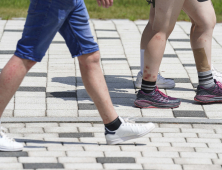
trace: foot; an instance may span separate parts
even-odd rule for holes
[[[212,70],[213,78],[221,83],[222,83],[222,72],[219,71],[212,66]]]
[[[1,126],[0,137],[0,151],[19,151],[23,150],[23,146],[22,144],[17,142],[13,139],[10,138],[6,136],[5,132],[6,130],[2,127]]]
[[[156,87],[152,92],[147,94],[140,90],[137,95],[137,98],[134,103],[137,107],[144,108],[175,108],[179,107],[180,103],[180,99],[174,98],[168,96],[163,93]]]
[[[169,79],[162,77],[159,73],[157,77],[157,81],[156,83],[158,87],[159,88],[163,89],[167,89],[174,88],[175,87],[175,83],[173,79]],[[141,89],[142,80],[143,76],[141,71],[139,71],[137,77],[135,84],[136,88]]]
[[[105,137],[108,145],[112,145],[121,143],[128,140],[138,138],[144,136],[150,132],[155,128],[155,125],[152,123],[142,124],[138,124],[126,119],[125,121],[123,118],[119,117],[122,123],[120,127],[115,131],[109,131],[106,127],[105,130]]]
[[[212,87],[207,89],[199,85],[197,88],[197,93],[194,99],[194,100],[199,102],[202,103],[211,103],[222,102],[222,84],[219,82],[215,80],[215,85]]]

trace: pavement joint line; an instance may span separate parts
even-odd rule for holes
[[[174,48],[175,51],[192,51],[192,49],[190,48]]]
[[[43,123],[52,122],[63,123],[61,122],[68,123],[102,123],[102,119],[99,117],[44,117],[16,118],[3,117],[1,120],[1,122],[6,123],[37,123],[41,122]],[[170,123],[175,124],[173,123],[184,124],[222,124],[222,119],[204,119],[200,118],[194,119],[174,118],[139,118],[135,121],[138,123],[146,123],[150,122],[157,123]]]
[[[190,39],[168,39],[168,41],[177,42],[190,42]]]

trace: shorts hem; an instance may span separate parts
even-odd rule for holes
[[[36,59],[32,57],[25,55],[19,52],[15,52],[14,55],[20,58],[25,59],[26,59],[37,62],[41,62],[41,59]]]
[[[99,51],[99,47],[97,45],[97,47],[90,49],[82,51],[76,55],[73,55],[73,59],[75,57],[78,57],[85,54],[89,54],[94,52]]]

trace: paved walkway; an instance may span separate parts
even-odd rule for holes
[[[196,122],[221,123],[222,113],[222,104],[201,105],[194,102],[195,88],[198,82],[195,64],[189,41],[190,22],[177,22],[174,30],[169,38],[160,70],[161,75],[167,78],[174,78],[176,84],[176,88],[162,91],[174,97],[178,97],[182,99],[182,103],[179,108],[162,110],[156,109],[143,109],[135,108],[133,103],[136,95],[135,93],[134,82],[140,67],[139,50],[141,34],[147,21],[111,20],[91,20],[90,23],[93,33],[100,47],[101,53],[101,64],[110,92],[115,107],[120,116],[129,116],[138,117],[139,121],[170,122]],[[32,68],[25,78],[21,86],[7,107],[2,121],[12,122],[37,121],[57,121],[61,120],[66,121],[102,121],[98,116],[98,112],[86,92],[82,82],[77,59],[72,59],[62,37],[57,34],[50,47],[43,61]],[[22,31],[25,21],[18,21],[12,20],[8,21],[0,20],[0,69],[2,69],[15,50],[17,42],[22,35]],[[222,24],[217,24],[214,33],[212,56],[212,62],[216,68],[221,69],[222,65],[221,55],[222,51]]]
[[[162,76],[172,78],[176,81],[176,88],[162,91],[174,97],[182,98],[182,105],[176,109],[143,109],[135,108],[133,104],[137,91],[134,87],[134,82],[140,66],[139,53],[139,47],[141,34],[147,21],[111,20],[104,21],[98,20],[91,20],[90,22],[93,33],[100,47],[101,53],[101,64],[110,92],[114,105],[119,115],[125,117],[137,117],[139,122],[153,121],[158,123],[154,132],[138,140],[132,140],[121,145],[113,146],[105,146],[104,129],[95,107],[85,90],[82,82],[77,59],[72,59],[62,37],[58,34],[53,41],[43,61],[33,67],[9,104],[2,119],[3,126],[7,128],[10,136],[15,137],[17,141],[24,143],[25,147],[24,152],[0,152],[0,169],[67,169],[72,170],[79,169],[110,169],[114,170],[123,169],[170,170],[215,170],[222,169],[222,146],[221,142],[222,136],[222,104],[200,105],[193,101],[196,85],[198,81],[192,52],[189,41],[190,22],[177,22],[176,26],[168,41],[160,71]],[[0,20],[0,69],[2,69],[15,50],[17,41],[21,37],[24,21],[17,21],[13,20],[7,21]],[[222,24],[217,24],[214,32],[212,60],[215,67],[222,70],[222,62],[221,58],[222,48]]]

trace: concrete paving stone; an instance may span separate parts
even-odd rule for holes
[[[31,151],[28,153],[30,157],[62,157],[66,156],[65,152],[63,151]]]
[[[47,98],[51,97],[66,98],[73,98],[74,97],[75,99],[76,95],[77,97],[76,92],[47,92],[46,94]]]
[[[26,127],[26,128],[33,127],[43,127],[41,128],[46,127],[58,127],[58,123],[25,123]]]
[[[204,111],[199,111],[191,110],[193,111],[187,110],[178,110],[174,109],[173,112],[175,117],[206,117],[206,115]],[[187,108],[190,109],[192,108]]]
[[[69,110],[63,109],[65,110],[47,110],[47,116],[50,117],[77,117],[78,115],[78,111],[76,110]]]
[[[15,106],[15,110],[32,110],[30,109],[37,110],[46,110],[46,104],[45,103],[37,104],[31,104],[17,103]]]
[[[189,129],[187,128],[192,128],[192,125],[190,124],[167,124],[161,123],[160,126],[160,128],[184,128]]]
[[[142,157],[141,152],[136,151],[138,152],[131,152],[123,151],[119,152],[111,151],[105,151],[104,153],[105,157]]]
[[[12,127],[14,128],[9,128],[11,134],[12,133],[44,133],[43,130],[43,128],[39,128],[35,127],[36,128],[32,127],[34,128],[22,128]]]
[[[171,158],[155,158],[149,157],[151,158],[143,157],[138,157],[140,158],[136,158],[136,163],[145,164],[159,164],[161,161],[161,164],[174,164],[173,159]]]
[[[55,146],[48,146],[47,149],[49,151],[84,151],[83,148],[84,147],[78,146],[63,146],[59,147]]]
[[[212,159],[213,164],[217,165],[221,165],[222,163],[222,159]]]
[[[82,132],[99,132],[99,133],[103,132],[104,134],[105,131],[103,126],[103,128],[101,127],[79,127],[79,131]]]
[[[151,132],[154,133],[180,133],[180,129],[178,128],[156,128]]]
[[[89,169],[94,169],[98,170],[96,169],[100,170],[104,168],[103,167],[102,164],[94,163],[64,163],[65,170],[66,169],[74,169],[72,168],[77,169],[84,169],[82,168]]]
[[[198,128],[193,129],[187,128],[189,129],[183,128],[181,128],[183,134],[184,133],[202,133],[211,134],[215,134],[214,130],[212,129],[196,129]]]
[[[186,137],[193,138],[198,137],[197,134],[193,133],[164,133],[163,136],[169,138],[188,138]]]
[[[222,134],[208,134],[200,133],[198,134],[199,138],[206,138],[217,139],[221,139],[222,138]]]
[[[204,170],[221,170],[221,166],[219,165],[183,165],[183,170],[195,170],[199,169]]]
[[[18,161],[16,157],[0,157],[0,163],[18,163]]]
[[[145,117],[160,118],[164,118],[162,117],[167,118],[174,118],[173,113],[171,109],[164,109],[166,110],[160,109],[141,109],[142,113],[142,116]]]
[[[101,145],[99,146],[84,146],[84,150],[87,151],[121,151],[119,146],[105,146]]]
[[[6,109],[5,111],[4,109],[2,116],[5,117],[13,117],[13,110],[11,109]]]
[[[62,127],[92,127],[92,124],[90,123],[59,123],[59,126]]]
[[[57,161],[56,157],[19,157],[18,160],[20,163],[57,163]]]
[[[221,119],[222,112],[220,111],[214,112],[216,111],[211,112],[213,111],[206,111],[207,117],[210,119]]]
[[[89,137],[94,137],[93,133],[59,133],[59,137],[64,138],[74,138]]]
[[[35,104],[40,103],[46,103],[46,99],[44,98],[39,98],[41,97],[37,98],[33,97],[26,98],[28,97],[17,97],[15,98],[15,102],[16,104],[23,103],[28,103],[33,104],[37,103]]]
[[[46,133],[65,133],[74,132],[78,132],[76,127],[45,127],[44,130]]]
[[[194,164],[195,165],[199,164],[206,165],[212,165],[212,163],[211,159],[207,158],[200,158],[202,159],[198,158],[174,158],[175,165],[176,164],[186,165],[190,165]]]
[[[94,105],[96,104],[82,103],[78,103],[78,109],[81,110],[97,110],[96,106]]]
[[[97,163],[105,164],[106,163],[136,163],[135,160],[135,158],[131,157],[97,157],[96,159]]]
[[[43,169],[47,168],[54,169],[52,168],[57,169],[64,168],[63,164],[59,163],[23,163],[24,170],[25,169]]]
[[[47,103],[48,104],[76,104],[77,99],[75,98],[48,98],[46,99]]]
[[[78,158],[74,157],[59,157],[58,160],[60,163],[96,163],[96,158],[90,157],[76,157]]]
[[[164,158],[174,158],[179,157],[179,156],[178,152],[149,152],[143,151],[145,152],[142,152],[143,157],[152,157],[155,158],[153,157]]]
[[[82,151],[68,151],[66,152],[68,157],[72,156],[77,157],[104,157],[104,156],[103,152],[99,151],[86,151],[88,152]]]
[[[46,111],[44,110],[14,110],[14,117],[45,117],[46,115]]]
[[[47,109],[50,110],[77,110],[78,109],[77,106],[77,102],[73,103],[61,104],[47,104]]]
[[[105,169],[114,169],[112,168],[117,169],[129,169],[127,170],[132,169],[136,170],[143,169],[142,165],[140,164],[136,164],[128,163],[130,164],[121,163],[117,164],[119,163],[107,163],[103,165]]]
[[[195,148],[196,152],[200,152],[213,153],[222,153],[222,148]]]
[[[20,128],[25,127],[25,123],[1,123],[1,127],[2,126],[6,128],[10,128],[15,127]]]
[[[214,159],[218,158],[216,153],[208,153],[200,152],[202,153],[188,152],[180,152],[180,156],[183,158],[211,158],[209,159],[214,158]]]
[[[80,138],[80,141],[84,143],[86,143],[90,141],[90,142],[101,143],[99,144],[106,143],[106,139],[104,138],[97,138],[93,137],[95,138],[91,138],[83,137],[85,138]]]
[[[27,133],[29,134],[24,134],[23,133],[24,137],[29,138],[42,138],[46,137],[50,138],[54,138],[58,137],[58,134],[52,133],[37,134],[32,133],[34,134],[31,134]]]
[[[158,150],[164,152],[195,152],[194,148],[190,147],[158,147]]]
[[[176,138],[170,137],[172,138],[168,137],[163,137],[165,138],[151,138],[151,142],[175,142],[179,143],[180,142],[185,143],[186,142],[185,138],[180,137]]]
[[[188,142],[195,143],[221,143],[221,140],[219,139],[214,139],[200,138],[186,138],[187,142],[190,143]]]
[[[28,153],[27,152],[23,152],[22,150],[22,152],[18,151],[19,152],[0,152],[0,157],[28,157]]]
[[[172,146],[175,147],[189,147],[193,148],[194,147],[198,147],[207,148],[207,145],[204,143],[178,143],[172,142]]]
[[[23,167],[21,163],[0,163],[0,169],[5,170],[5,169],[9,169],[13,170],[14,169],[23,169]]]
[[[145,169],[149,169],[162,170],[182,170],[182,169],[181,165],[169,164],[143,164],[143,166]]]

